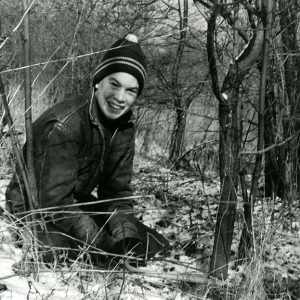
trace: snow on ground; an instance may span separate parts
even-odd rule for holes
[[[43,273],[46,269],[41,271],[39,278],[39,283],[33,280],[32,276],[19,276],[13,271],[14,267],[22,258],[22,251],[14,246],[9,233],[9,225],[5,220],[0,220],[0,242],[1,240],[0,249],[0,283],[6,286],[7,290],[1,293],[0,294],[0,299],[3,300],[13,299],[11,300],[32,299],[49,299],[49,297],[59,300],[68,298],[79,297],[80,293],[77,289],[70,287],[67,288],[59,282],[58,277],[55,273],[50,272]]]
[[[64,299],[68,298],[70,299],[74,298],[81,299],[80,294],[82,296],[78,289],[71,287],[66,288],[58,279],[58,276],[52,272],[41,273],[39,277],[39,282],[37,282],[30,276],[20,276],[13,270],[15,265],[21,261],[22,257],[22,251],[14,246],[13,240],[10,233],[10,224],[6,219],[0,217],[0,283],[5,291],[0,292],[0,300],[47,299]],[[0,180],[0,207],[5,208],[5,199],[4,194],[9,180],[5,179],[6,180]]]
[[[178,300],[199,299],[210,299],[208,295],[210,290],[210,286],[192,285],[163,278],[163,274],[169,274],[207,272],[209,260],[212,251],[214,228],[218,204],[219,184],[216,179],[207,179],[203,182],[198,177],[190,176],[185,173],[175,172],[157,165],[150,161],[138,160],[135,166],[134,184],[136,188],[136,195],[144,195],[136,201],[136,216],[149,226],[156,229],[170,240],[171,249],[164,259],[150,262],[144,270],[153,276],[149,276],[138,274],[124,273],[122,268],[108,272],[94,269],[79,262],[74,262],[73,266],[56,267],[54,272],[41,265],[39,280],[37,281],[31,276],[24,276],[14,270],[13,266],[20,264],[24,259],[21,250],[14,247],[10,232],[11,224],[4,218],[0,216],[0,300],[11,299],[15,300],[32,299],[153,299],[173,299]],[[269,284],[270,293],[275,291],[273,299],[279,299],[285,290],[285,295],[289,294],[288,283],[295,287],[300,280],[300,249],[299,222],[300,211],[299,207],[293,210],[293,215],[283,215],[279,200],[274,203],[268,202],[256,204],[254,218],[256,241],[256,250],[257,260],[253,260],[250,268],[244,265],[240,266],[237,271],[232,268],[234,264],[230,264],[228,284],[235,289],[252,278],[249,269],[262,270],[262,276],[269,274],[274,280],[273,285]],[[234,261],[241,229],[242,211],[242,205],[238,204],[236,229],[232,249],[232,258]],[[9,179],[2,179],[0,183],[0,207],[4,207],[4,193]],[[7,287],[7,291],[1,291],[1,287]],[[286,286],[279,286],[283,281]]]

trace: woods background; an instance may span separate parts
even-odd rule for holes
[[[148,59],[148,82],[135,110],[137,129],[137,155],[157,162],[161,165],[177,170],[184,169],[198,176],[200,182],[212,177],[220,179],[219,207],[216,222],[213,252],[210,261],[210,274],[223,278],[227,276],[230,253],[236,218],[237,196],[241,192],[244,209],[243,228],[240,239],[237,264],[242,263],[250,255],[255,237],[252,228],[254,206],[257,200],[274,201],[279,197],[282,211],[288,219],[299,205],[299,188],[298,137],[300,110],[299,102],[300,82],[299,22],[300,4],[299,0],[264,0],[258,1],[230,0],[179,0],[175,1],[151,0],[118,0],[30,1],[26,14],[30,16],[31,60],[29,65],[24,62],[24,32],[23,27],[24,9],[19,0],[1,1],[0,6],[0,89],[2,102],[8,101],[15,131],[22,145],[24,137],[24,70],[30,70],[31,78],[33,120],[54,103],[71,99],[77,94],[86,93],[90,90],[92,74],[99,62],[102,54],[114,41],[130,32],[137,35]],[[7,115],[1,104],[1,175],[10,174],[14,168],[14,155],[8,136],[12,133],[7,128]]]

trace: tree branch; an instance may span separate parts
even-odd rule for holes
[[[260,155],[270,151],[275,148],[282,146],[288,142],[298,137],[300,131],[297,131],[297,132],[283,141],[276,143],[265,148],[257,151],[242,151],[238,154],[241,155]]]
[[[207,33],[207,52],[209,67],[212,85],[212,89],[217,99],[222,103],[227,104],[225,99],[222,96],[220,92],[219,81],[217,69],[217,66],[215,54],[214,40],[216,21],[219,12],[219,8],[217,4],[216,6],[213,7],[213,10],[209,19],[207,23],[208,24]]]

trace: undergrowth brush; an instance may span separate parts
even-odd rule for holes
[[[237,216],[228,279],[219,280],[208,277],[209,261],[213,247],[214,231],[217,213],[220,189],[220,185],[215,169],[218,153],[213,146],[208,154],[211,159],[207,165],[199,166],[206,176],[200,176],[199,172],[188,172],[179,166],[178,170],[170,169],[167,164],[169,139],[174,117],[170,111],[139,111],[139,126],[137,134],[137,155],[135,161],[133,182],[136,189],[135,194],[141,197],[135,200],[135,215],[147,225],[156,229],[170,241],[171,249],[166,257],[158,257],[147,264],[143,274],[129,273],[122,264],[117,263],[109,269],[93,265],[87,251],[83,247],[76,259],[70,260],[62,251],[58,260],[51,264],[44,264],[40,259],[41,252],[36,255],[32,241],[32,234],[26,224],[22,231],[16,223],[16,219],[5,212],[0,218],[0,280],[7,285],[12,296],[16,283],[25,288],[23,298],[34,299],[115,299],[235,299],[251,300],[276,299],[300,299],[300,222],[300,207],[293,207],[292,214],[284,209],[280,199],[266,199],[262,197],[255,205],[253,216],[253,247],[245,261],[237,266],[236,259],[239,240],[243,223],[243,204],[239,194]],[[8,134],[4,134],[0,142],[1,192],[0,207],[5,208],[5,190],[14,169],[13,153]],[[192,138],[193,130],[198,126],[190,120],[190,143],[185,145],[185,149],[192,148],[202,141],[214,143],[216,139],[215,123],[204,124],[203,131]],[[16,97],[11,104],[13,108],[16,129],[24,133],[23,117],[21,105],[22,99]],[[196,277],[205,274],[208,280],[197,284],[181,280],[172,280],[162,275],[192,273]],[[35,118],[51,104],[43,104],[41,92],[36,94]],[[30,275],[37,265],[39,274],[37,279]],[[24,142],[24,134],[19,134],[18,138],[21,146]],[[23,248],[17,246],[15,236],[18,235]],[[203,155],[192,159],[201,161]],[[212,134],[204,134],[209,127]],[[208,167],[213,162],[214,166]]]
[[[171,242],[171,248],[167,257],[158,257],[143,268],[146,272],[142,274],[128,273],[120,263],[109,269],[94,266],[83,248],[77,259],[71,261],[61,255],[60,261],[53,264],[39,263],[39,282],[29,275],[35,258],[32,252],[32,245],[28,244],[23,249],[15,247],[15,240],[12,233],[20,232],[14,220],[1,217],[1,239],[0,260],[8,257],[12,258],[10,277],[19,276],[30,283],[29,299],[57,299],[63,292],[68,299],[75,293],[79,299],[227,299],[257,299],[299,299],[300,238],[298,232],[300,210],[295,207],[292,221],[293,227],[285,226],[287,216],[282,216],[280,199],[260,201],[255,205],[253,221],[254,227],[254,244],[248,258],[243,264],[236,266],[236,253],[241,227],[238,223],[242,220],[237,220],[235,236],[232,247],[232,261],[229,266],[229,277],[225,280],[214,280],[209,278],[207,282],[196,284],[180,280],[176,281],[165,278],[163,274],[178,274],[186,272],[197,275],[207,273],[213,242],[214,227],[218,201],[219,187],[217,179],[213,179],[209,182],[200,182],[196,176],[189,176],[179,171],[175,171],[138,157],[135,163],[135,175],[134,182],[137,187],[136,194],[145,195],[136,201],[136,216],[149,226],[155,228]],[[31,239],[22,234],[23,243]],[[10,287],[10,280],[5,280],[6,284]],[[6,186],[2,186],[2,192]]]

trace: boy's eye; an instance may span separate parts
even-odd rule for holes
[[[129,89],[128,92],[135,95],[136,93],[137,95],[137,90],[135,89]]]

